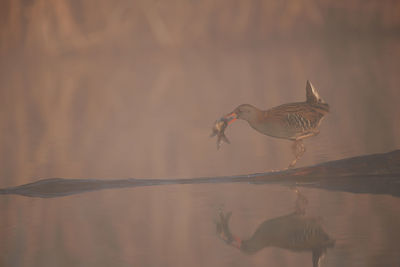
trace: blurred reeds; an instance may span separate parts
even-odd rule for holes
[[[400,1],[353,0],[349,1],[322,1],[302,0],[280,1],[188,1],[141,1],[3,0],[0,4],[0,187],[12,186],[50,177],[141,178],[217,176],[259,172],[283,168],[291,157],[290,146],[287,142],[266,137],[253,132],[241,122],[226,131],[232,143],[216,152],[214,140],[208,138],[214,120],[244,102],[267,108],[288,102],[304,100],[305,80],[310,79],[333,110],[322,124],[321,134],[306,144],[308,149],[299,166],[368,153],[386,152],[400,147],[399,95],[400,43]],[[166,262],[176,266],[204,266],[208,259],[223,264],[223,258],[216,253],[208,255],[211,241],[207,238],[191,243],[196,236],[209,233],[198,225],[207,225],[208,207],[225,201],[240,210],[253,208],[281,214],[288,206],[265,203],[262,189],[234,187],[228,192],[215,189],[174,188],[165,190],[139,189],[135,195],[110,192],[50,201],[2,197],[0,223],[0,265],[19,266],[72,266],[84,262],[86,266],[109,266],[119,260],[120,265],[159,266]],[[382,211],[379,205],[371,204],[374,197],[343,194],[336,204],[342,215],[330,221],[345,226],[347,232],[369,230],[360,224],[371,212],[380,216],[369,218],[370,227],[393,226],[400,222],[398,207],[393,199],[383,198],[388,210]],[[399,233],[372,232],[370,242],[392,245]],[[298,263],[295,257],[277,256],[270,259],[272,265],[277,262]],[[370,261],[383,258],[368,246]],[[357,209],[361,217],[343,222],[344,215],[351,216]],[[254,265],[265,265],[265,257],[252,258]],[[177,248],[188,248],[184,258],[177,257]],[[318,191],[321,204],[329,197]],[[237,264],[246,265],[246,260],[240,257]],[[276,196],[283,204],[285,196]]]

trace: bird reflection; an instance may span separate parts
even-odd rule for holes
[[[307,198],[296,189],[297,198],[294,212],[286,215],[264,221],[259,226],[252,236],[248,239],[242,239],[233,234],[230,230],[229,223],[232,214],[231,212],[225,213],[220,209],[218,219],[216,223],[218,236],[228,244],[239,249],[244,253],[253,254],[266,247],[277,247],[296,252],[312,251],[312,262],[314,267],[320,266],[320,261],[328,249],[333,247],[335,243],[323,229],[320,223],[321,219],[306,216],[305,211],[308,202]]]

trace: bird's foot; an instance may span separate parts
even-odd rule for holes
[[[293,168],[297,162],[298,158],[295,159],[291,162],[287,168],[287,170]]]
[[[271,169],[273,170],[268,171],[272,173],[277,172],[285,171],[287,169]]]

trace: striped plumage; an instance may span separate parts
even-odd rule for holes
[[[250,238],[243,239],[232,232],[229,223],[233,212],[224,213],[221,209],[219,215],[216,221],[217,231],[218,236],[226,243],[234,247],[247,254],[253,254],[267,247],[276,247],[296,252],[312,252],[312,266],[320,266],[320,261],[326,253],[329,248],[333,248],[336,242],[322,227],[320,218],[312,217],[306,215],[306,208],[308,201],[306,197],[296,190],[297,196],[295,208],[294,212],[281,216],[269,219],[261,223]]]
[[[225,117],[231,121],[235,118],[246,120],[252,128],[263,134],[274,137],[286,139],[295,141],[294,147],[295,160],[288,166],[292,168],[300,157],[301,157],[305,150],[302,139],[313,136],[319,133],[318,128],[322,119],[329,111],[329,105],[322,100],[318,93],[309,81],[307,81],[306,88],[306,102],[300,102],[285,104],[263,111],[251,105],[247,104],[240,105],[231,113]]]

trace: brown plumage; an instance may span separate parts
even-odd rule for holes
[[[293,103],[284,104],[264,111],[248,104],[239,105],[235,110],[224,117],[228,121],[228,125],[236,119],[242,119],[247,121],[252,128],[265,135],[294,141],[293,148],[295,159],[290,163],[289,168],[294,166],[299,158],[305,153],[305,148],[302,139],[319,134],[318,128],[323,118],[329,111],[329,105],[323,101],[311,83],[307,80],[306,89],[306,101]]]
[[[325,232],[321,224],[321,218],[306,216],[307,198],[296,189],[297,198],[295,211],[285,215],[266,220],[258,226],[251,237],[246,239],[241,238],[232,232],[229,224],[231,218],[232,212],[225,213],[221,210],[219,211],[218,218],[215,222],[218,237],[227,244],[232,246],[247,254],[252,254],[269,247],[276,247],[295,252],[312,252],[312,266],[318,267],[323,257],[329,248],[335,247],[335,240],[331,238],[329,234]]]

